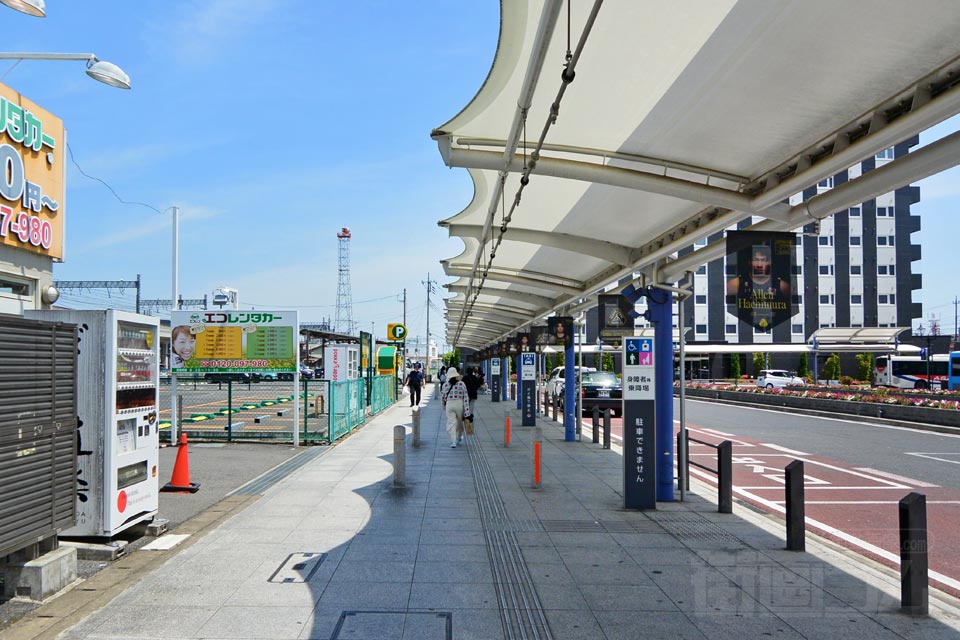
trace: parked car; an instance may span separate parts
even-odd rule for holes
[[[565,367],[560,366],[554,368],[551,372],[546,384],[549,391],[555,396],[562,396],[564,392],[564,385]],[[595,372],[597,368],[589,367],[582,367],[583,372]],[[576,374],[579,374],[581,367],[575,365],[574,370]]]
[[[300,368],[300,375],[301,379],[314,379],[314,370],[311,368],[301,363]]]
[[[204,380],[209,383],[218,383],[231,381],[236,382],[259,382],[261,378],[260,373],[234,372],[227,373],[208,373],[204,374]]]
[[[611,410],[612,415],[619,418],[622,414],[622,387],[621,380],[612,372],[583,371],[581,379],[581,408],[584,413],[592,413],[595,406],[602,412],[607,409]],[[562,394],[558,400],[561,411],[564,403]]]
[[[771,369],[769,370],[761,370],[756,382],[757,386],[769,389],[776,388],[781,388],[789,386],[804,385],[805,381],[792,372],[785,370],[777,370]]]

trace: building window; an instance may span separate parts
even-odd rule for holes
[[[849,209],[849,216],[852,217],[861,217],[861,211],[860,207],[854,207]]]
[[[706,238],[703,238],[696,240],[694,244],[695,247],[703,247],[707,245],[707,240]]]
[[[791,300],[792,304],[798,305],[802,304],[802,296],[799,294],[794,294],[791,296]]]
[[[888,236],[888,246],[895,246],[895,236],[891,235],[892,236]]]
[[[802,334],[803,332],[803,325],[801,324],[792,324],[792,333],[795,334]]]
[[[707,302],[707,296],[705,295],[699,294],[695,296],[695,304],[706,304]]]
[[[0,294],[4,294],[18,296],[31,296],[32,294],[31,287],[29,283],[0,278]]]
[[[835,271],[834,265],[819,265],[819,275],[834,275]]]
[[[878,236],[877,238],[877,242],[878,246],[886,246],[887,244],[887,237],[885,236]]]
[[[829,304],[830,302],[830,296],[825,294],[819,296],[819,300],[820,304]]]
[[[725,330],[727,334],[735,334],[737,330],[737,325],[735,324],[726,324],[725,326]]]
[[[889,302],[890,304],[894,304],[896,303],[895,294],[890,294],[889,297]]]
[[[833,246],[833,236],[818,236],[818,244],[821,246]]]
[[[879,294],[878,297],[878,304],[895,304],[895,294]]]
[[[895,158],[894,152],[894,148],[891,147],[879,152],[875,156],[876,159],[881,160],[887,159],[891,159],[891,160]]]
[[[862,273],[862,269],[861,265],[851,265],[850,268],[850,274],[853,275],[861,275]]]
[[[861,246],[861,237],[859,236],[850,236],[850,245],[853,246]]]
[[[706,275],[707,271],[707,269],[706,265],[701,265],[696,271],[697,276],[698,275]]]
[[[696,335],[697,334],[703,335],[707,334],[707,325],[705,324],[697,324],[695,328]]]
[[[881,217],[887,217],[894,218],[894,207],[876,207],[876,217],[880,218]]]
[[[862,296],[858,294],[853,294],[855,295],[851,295],[851,304],[862,304]]]
[[[895,275],[895,265],[892,265],[892,264],[888,266],[888,274],[891,275]]]
[[[834,184],[834,177],[830,177],[820,181],[817,186],[820,188],[825,188],[829,189],[833,188]]]
[[[878,275],[887,275],[887,266],[885,265],[878,265]]]
[[[802,265],[801,265],[796,264],[791,266],[791,271],[792,275],[802,275]]]

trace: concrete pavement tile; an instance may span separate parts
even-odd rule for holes
[[[132,589],[133,593],[130,605],[147,605],[154,604],[162,607],[217,607],[225,604],[243,582],[242,580],[229,581],[225,580],[202,580],[192,576],[179,577],[169,580],[159,579],[155,576],[150,576]]]
[[[312,579],[310,583],[289,583],[285,584],[262,581],[249,581],[242,584],[229,598],[227,602],[230,606],[266,607],[280,606],[299,607],[312,607],[317,603],[328,581]]]
[[[898,612],[873,614],[869,616],[873,621],[909,640],[956,640],[960,635],[960,618],[953,616],[945,616],[937,615],[943,620],[930,617],[918,617],[906,615]]]
[[[703,633],[683,615],[669,612],[646,612],[641,615],[626,611],[602,611],[596,613],[597,620],[606,640],[636,640],[640,638],[668,638],[672,640],[707,640],[708,636]]]
[[[256,608],[241,606],[227,606],[219,609],[199,630],[197,637],[213,639],[225,638],[238,639],[287,639],[298,638],[306,628],[310,628],[313,619],[312,607],[272,607]]]
[[[316,605],[323,610],[338,608],[345,610],[403,610],[407,608],[410,594],[410,583],[341,582],[328,584]]]
[[[450,531],[441,531],[429,529],[424,529],[421,534],[419,543],[424,546],[449,543],[452,537],[457,544],[468,545],[486,545],[486,538],[483,531],[459,531],[452,535]]]
[[[493,575],[489,561],[475,562],[466,561],[460,562],[439,562],[417,561],[412,582],[456,583],[493,583]]]
[[[478,518],[434,518],[428,517],[423,519],[423,526],[425,529],[454,532],[483,531],[483,526],[482,521]]]
[[[707,562],[694,552],[686,549],[675,549],[653,548],[633,547],[625,549],[630,556],[640,567],[654,566],[658,567],[675,565],[689,567],[707,567]]]
[[[556,548],[551,547],[529,546],[520,545],[522,554],[525,560],[528,564],[533,563],[562,563],[562,557]]]
[[[439,610],[462,609],[499,609],[495,585],[488,583],[456,584],[430,583],[413,583],[410,590],[410,596],[409,607],[415,609],[432,609]]]
[[[496,610],[480,609],[450,609],[453,633],[452,637],[458,640],[504,640],[500,613]],[[404,636],[404,640],[423,640],[426,636]]]
[[[414,569],[414,562],[386,562],[375,560],[368,561],[343,559],[330,579],[331,583],[347,582],[400,582],[409,583],[413,577]]]
[[[720,613],[689,613],[685,615],[711,640],[743,640],[747,638],[771,638],[781,640],[805,640],[803,636],[776,615],[763,613],[732,614]]]
[[[480,518],[480,508],[475,504],[471,505],[465,505],[457,507],[426,507],[423,515],[427,518]]]
[[[543,610],[589,610],[590,608],[580,589],[576,585],[570,584],[548,583],[541,583],[535,587]]]
[[[665,533],[612,533],[611,536],[616,543],[625,548],[655,548],[684,549],[683,545],[674,537]]]
[[[652,586],[580,584],[579,588],[591,610],[596,611],[614,611],[618,610],[643,612],[654,611],[679,611],[677,606],[658,586]]]
[[[442,544],[435,545],[420,545],[417,561],[436,562],[449,562],[454,563],[468,561],[481,562],[489,559],[486,545]]]
[[[566,562],[581,564],[599,564],[612,565],[623,564],[635,566],[636,562],[628,552],[616,545],[609,545],[602,547],[568,546],[557,544],[557,550]]]
[[[178,606],[174,615],[168,608],[146,605],[138,606],[112,607],[99,613],[97,617],[105,618],[88,637],[107,636],[130,638],[143,638],[160,636],[186,638],[199,636],[200,629],[217,611],[217,607],[197,606]]]
[[[867,614],[876,613],[895,613],[899,611],[901,604],[900,593],[894,595],[868,585],[864,584],[859,587],[831,588],[827,589],[827,593],[846,605]]]
[[[742,549],[732,551],[726,550],[698,549],[693,550],[708,563],[713,566],[765,565],[769,563],[768,556],[764,553],[756,550]]]
[[[590,584],[611,584],[645,586],[653,586],[653,583],[644,571],[635,563],[609,564],[588,564],[576,563],[567,561],[566,566],[574,582],[581,585]]]
[[[873,621],[869,617],[851,610],[849,613],[826,613],[814,611],[809,613],[777,613],[778,617],[795,629],[807,640],[859,640],[865,638],[880,640],[902,640],[901,636]],[[915,636],[908,636],[910,640],[914,640]]]
[[[530,577],[536,586],[562,584],[572,585],[576,582],[564,563],[534,563],[528,562],[527,567]]]
[[[593,613],[588,610],[580,611],[546,610],[545,614],[553,636],[557,640],[596,640],[604,637],[599,624]]]
[[[395,562],[411,562],[417,560],[418,548],[415,544],[359,544],[353,543],[348,548],[342,559],[351,561],[364,560],[377,560]]]
[[[548,535],[543,532],[516,532],[514,535],[519,544],[522,548],[533,547],[546,547],[553,548],[555,545],[553,541]]]
[[[839,599],[815,587],[786,587],[761,584],[743,584],[742,587],[747,594],[755,599],[768,610],[777,614],[795,612],[816,612],[826,615],[855,611],[851,607]]]

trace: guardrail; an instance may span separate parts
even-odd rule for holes
[[[687,452],[688,464],[713,474],[718,477],[718,513],[732,513],[732,442],[728,440],[717,445],[688,436],[685,449]],[[694,442],[715,449],[717,453],[717,469],[712,468],[689,459],[689,442]]]

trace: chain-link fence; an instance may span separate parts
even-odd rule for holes
[[[364,423],[368,414],[366,380],[360,379],[333,383],[326,380],[302,380],[297,390],[291,380],[259,380],[237,376],[221,377],[178,377],[176,389],[179,399],[178,422],[181,430],[194,440],[273,440],[292,441],[294,402],[300,402],[300,415],[296,427],[302,442],[331,443]],[[378,376],[371,381],[372,388],[370,412],[376,415],[394,402],[391,376]],[[167,381],[161,387],[161,429],[168,431],[170,426],[171,384]]]

